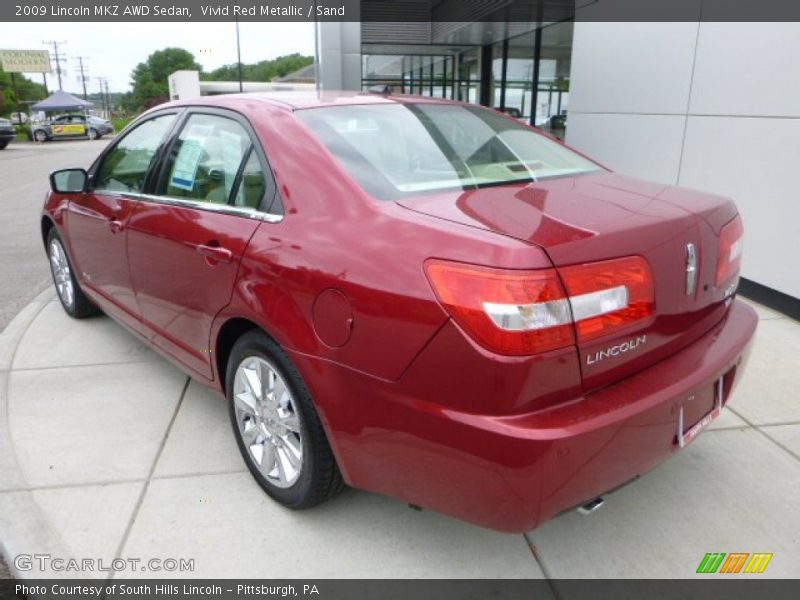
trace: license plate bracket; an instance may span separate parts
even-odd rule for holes
[[[715,402],[713,408],[696,423],[686,430],[685,425],[684,409],[682,405],[680,409],[678,420],[677,443],[679,448],[683,448],[689,444],[717,418],[721,413],[723,406],[723,377],[720,377],[715,384]]]

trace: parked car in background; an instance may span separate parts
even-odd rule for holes
[[[506,107],[504,108],[497,108],[496,110],[501,113],[505,114],[513,118],[522,123],[527,123],[527,119],[523,117],[523,116],[519,108],[513,107]]]
[[[2,118],[0,118],[0,151],[6,148],[10,142],[14,140],[16,136],[16,131],[10,120]]]
[[[565,111],[560,114],[550,116],[538,123],[537,126],[546,131],[563,134],[558,137],[562,137],[567,125],[567,113]]]
[[[105,135],[113,133],[114,129],[110,121],[98,117],[79,114],[68,114],[59,116],[44,123],[32,127],[32,136],[35,141],[42,142],[58,139],[81,137],[85,137],[91,140],[98,139]]]
[[[103,311],[194,377],[226,398],[233,431],[246,466],[269,496],[290,508],[307,508],[332,497],[344,482],[495,529],[524,532],[572,506],[597,507],[597,497],[639,477],[689,444],[721,413],[743,373],[757,322],[755,310],[736,299],[742,248],[743,225],[732,200],[620,176],[536,130],[492,109],[438,99],[370,94],[318,96],[244,95],[207,97],[160,105],[133,122],[89,168],[55,171],[39,224],[57,292],[65,312],[78,319]]]
[[[23,112],[14,112],[10,114],[10,119],[14,125],[23,125],[28,122],[29,118],[27,114]]]

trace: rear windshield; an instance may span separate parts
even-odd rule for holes
[[[578,175],[602,170],[597,165],[544,136],[515,121],[483,108],[457,105],[421,104],[357,105],[318,108],[296,111],[296,115],[312,129],[322,142],[369,194],[379,199],[389,200],[447,190],[465,190],[488,186]]]

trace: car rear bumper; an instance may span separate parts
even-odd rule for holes
[[[758,319],[754,309],[736,300],[725,317],[711,331],[679,353],[616,384],[578,398],[567,404],[522,414],[504,416],[469,414],[404,395],[402,382],[383,382],[334,364],[299,355],[294,356],[316,400],[342,471],[350,485],[386,494],[493,529],[512,532],[527,531],[564,510],[574,507],[644,474],[679,450],[677,441],[680,413],[686,414],[685,431],[712,409],[717,391],[725,404],[745,365]]]

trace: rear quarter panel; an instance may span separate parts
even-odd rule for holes
[[[422,268],[426,258],[436,257],[516,268],[542,268],[550,265],[544,252],[520,241],[415,214],[390,202],[377,202],[366,196],[291,112],[280,109],[260,110],[251,119],[264,145],[284,203],[285,217],[279,224],[263,223],[254,235],[243,258],[233,301],[217,321],[235,316],[253,319],[288,349],[335,362],[388,381],[398,379],[417,354],[449,318],[436,300]],[[352,334],[342,347],[330,347],[319,338],[313,326],[313,304],[319,292],[329,288],[339,289],[350,301],[353,315]]]

